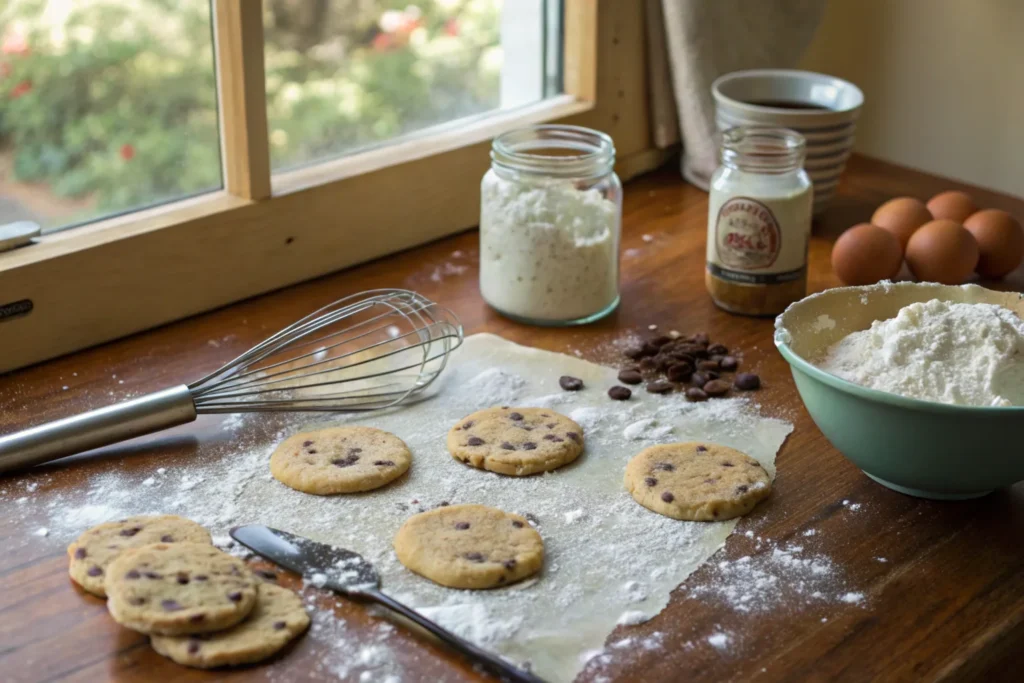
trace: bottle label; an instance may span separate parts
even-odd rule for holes
[[[779,217],[794,223],[794,217],[785,214],[794,212],[785,210],[778,218],[770,205],[749,197],[735,196],[724,201],[713,215],[708,247],[708,270],[719,278],[750,284],[773,284],[799,279],[805,271],[809,222],[805,225],[781,225]],[[796,208],[787,204],[784,209]]]

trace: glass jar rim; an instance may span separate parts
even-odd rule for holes
[[[720,149],[722,163],[728,166],[756,172],[773,173],[786,172],[799,169],[802,165],[806,155],[806,139],[797,131],[780,127],[752,126],[737,126],[724,131],[721,135]]]
[[[599,131],[579,126],[556,124],[542,124],[514,130],[501,134],[493,140],[491,153],[492,165],[498,169],[519,173],[560,178],[594,178],[606,175],[612,172],[615,160],[615,149],[611,137]],[[543,149],[555,149],[576,152],[557,156],[535,153]]]

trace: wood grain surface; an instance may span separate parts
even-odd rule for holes
[[[1024,484],[970,502],[938,503],[902,496],[870,481],[825,441],[799,401],[787,367],[771,343],[772,320],[735,317],[713,308],[702,284],[707,198],[670,168],[628,184],[625,197],[622,307],[608,319],[581,329],[539,329],[512,323],[490,311],[480,298],[476,282],[477,235],[470,232],[173,325],[0,377],[0,433],[96,407],[114,390],[139,393],[193,380],[309,311],[349,293],[376,287],[408,286],[453,308],[471,333],[489,330],[516,342],[601,360],[598,350],[629,330],[645,330],[649,324],[690,332],[705,331],[726,345],[745,349],[745,367],[761,373],[765,386],[759,396],[764,412],[792,421],[796,428],[778,455],[776,493],[741,522],[716,561],[760,552],[745,531],[780,544],[793,541],[828,556],[844,572],[848,586],[867,595],[862,604],[785,605],[763,614],[740,614],[716,599],[690,597],[687,590],[713,580],[707,564],[674,593],[670,606],[644,625],[617,628],[611,639],[663,632],[663,647],[622,657],[600,672],[615,681],[802,681],[1019,680],[1024,648]],[[18,537],[5,524],[0,539],[0,679],[7,681],[101,681],[326,680],[331,672],[317,669],[316,643],[309,637],[269,664],[235,671],[199,672],[180,667],[152,652],[144,637],[119,627],[107,616],[103,602],[76,589],[67,577],[64,550]],[[91,476],[119,468],[133,472],[175,466],[196,458],[231,457],[231,437],[220,428],[220,418],[202,418],[199,422],[42,470],[0,479],[6,497],[38,478],[50,489],[69,490],[84,486]],[[835,206],[817,223],[810,253],[811,290],[837,285],[828,265],[830,243],[841,229],[868,218],[878,202],[900,193],[924,197],[959,184],[859,157],[852,159]],[[402,664],[413,681],[486,681],[441,647],[403,630]],[[335,610],[357,642],[380,619],[358,604],[338,599]],[[972,189],[982,206],[1003,207],[1024,218],[1024,201]],[[721,628],[734,636],[726,651],[707,646],[705,635]],[[1020,270],[999,286],[1021,290],[1024,276]],[[862,505],[855,514],[842,504],[845,499]],[[464,272],[444,268],[446,263],[468,266]],[[294,577],[282,577],[283,584],[296,587]],[[801,535],[814,527],[813,540]]]

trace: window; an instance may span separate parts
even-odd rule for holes
[[[477,225],[480,179],[488,166],[489,140],[505,130],[553,120],[603,129],[615,138],[623,178],[655,166],[663,158],[652,142],[647,117],[644,24],[646,3],[586,0],[9,0],[0,6],[0,209],[3,222],[34,216],[49,230],[32,244],[0,254],[0,373],[334,271]],[[75,87],[49,87],[57,74]]]
[[[264,10],[267,112],[272,167],[274,171],[301,166],[420,133],[438,125],[537,102],[559,91],[558,74],[546,79],[544,56],[549,47],[556,53],[559,36],[546,34],[545,0],[399,0],[337,0],[299,3],[268,1]]]
[[[114,0],[8,0],[0,13],[0,224],[31,219],[48,231],[220,188],[222,183],[210,6],[205,0],[123,2]]]

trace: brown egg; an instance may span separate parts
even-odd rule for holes
[[[988,278],[1000,278],[1017,268],[1024,257],[1024,233],[1019,222],[1008,213],[997,209],[985,209],[972,214],[964,223],[964,227],[971,232],[979,246],[980,256],[976,270],[982,276]]]
[[[932,220],[932,216],[923,202],[915,198],[909,197],[899,197],[890,200],[879,206],[872,216],[871,223],[888,231],[895,235],[900,243],[901,249],[905,250],[908,241],[913,233],[922,225]]]
[[[919,228],[909,240],[906,252],[906,261],[911,271],[918,280],[952,285],[961,284],[971,276],[978,262],[979,256],[978,245],[971,233],[956,221],[942,219],[932,221]]]
[[[962,224],[970,215],[978,211],[978,207],[970,195],[961,191],[952,190],[934,195],[927,203],[927,208],[935,219],[946,219],[955,221]]]
[[[847,285],[862,285],[873,284],[882,280],[894,278],[902,266],[903,254],[898,238],[889,231],[868,223],[861,223],[850,228],[843,233],[836,242],[832,250],[831,259],[833,270],[842,282]]]

